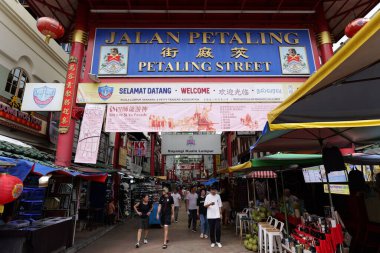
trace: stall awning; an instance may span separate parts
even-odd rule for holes
[[[220,174],[231,173],[238,172],[243,170],[248,169],[252,167],[252,165],[250,161],[246,162],[242,164],[239,164],[234,166],[219,170],[217,173]]]
[[[271,171],[254,171],[250,173],[246,176],[248,177],[251,178],[277,178],[277,174],[275,172]]]
[[[325,64],[304,83],[296,92],[271,112],[267,115],[271,130],[278,130],[312,128],[344,128],[367,127],[376,127],[378,135],[380,135],[380,112],[379,108],[380,80],[380,55],[378,51],[380,43],[380,11],[345,45]],[[372,132],[373,128],[368,128],[368,131]]]

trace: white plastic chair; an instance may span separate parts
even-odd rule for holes
[[[248,208],[244,208],[242,211],[242,212],[236,214],[235,226],[236,232],[236,236],[238,233],[239,230],[240,232],[241,224],[241,218],[244,217],[249,217],[248,212],[249,214],[249,212]]]

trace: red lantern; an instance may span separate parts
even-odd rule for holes
[[[18,178],[14,176],[4,173],[0,173],[0,205],[4,205],[5,204],[13,201],[17,199],[21,194],[23,190],[23,182]]]
[[[46,36],[45,41],[47,43],[49,43],[50,38],[57,39],[61,38],[64,34],[64,29],[62,25],[56,20],[52,18],[46,17],[42,17],[37,20],[37,27],[40,32],[44,35]]]
[[[366,18],[359,18],[354,20],[347,25],[345,29],[345,35],[350,38],[352,38],[366,23],[370,20]]]

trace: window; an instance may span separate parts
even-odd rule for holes
[[[26,71],[21,68],[15,68],[10,71],[10,72],[8,76],[6,85],[5,90],[7,92],[18,97],[18,98],[22,99],[25,86],[26,83],[29,82],[29,78],[27,73],[26,72]]]

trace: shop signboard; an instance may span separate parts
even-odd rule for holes
[[[166,155],[190,155],[213,154],[221,154],[221,135],[215,134],[211,134],[209,135],[161,135],[162,140],[161,147],[161,154]]]
[[[267,121],[267,113],[275,108],[279,104],[275,103],[228,103],[206,104],[189,104],[183,103],[181,104],[109,104],[107,107],[107,115],[105,128],[106,132],[168,132],[221,131],[262,131]]]
[[[349,187],[348,184],[330,184],[330,191],[332,194],[349,195],[350,195]],[[326,184],[324,184],[324,193],[329,193],[328,189],[328,185]]]
[[[125,167],[127,166],[127,149],[122,147],[120,147],[119,150],[119,165]]]
[[[140,156],[138,157],[145,156],[146,156],[147,150],[147,142],[145,141],[134,141],[133,144],[134,151],[133,155],[136,156]]]
[[[63,99],[64,94],[65,84],[61,83],[26,83],[21,109],[21,111],[61,111]]]
[[[163,76],[167,77],[190,76],[194,77],[215,76],[310,76],[316,69],[309,29],[201,29],[197,28],[191,29],[173,29],[169,28],[161,29],[123,28],[97,28],[94,35],[91,73],[101,77],[154,77]]]
[[[81,126],[75,159],[75,163],[84,163],[95,164],[97,161],[100,139],[103,124],[103,120],[106,107],[105,105],[97,104],[87,104],[85,109]]]
[[[28,113],[20,111],[20,110],[5,103],[0,102],[0,123],[17,129],[21,129],[24,131],[32,131],[30,132],[46,135],[47,129],[47,122],[32,115]]]
[[[172,103],[206,103],[211,102],[215,103],[260,102],[281,102],[296,91],[302,84],[302,82],[236,82],[232,83],[226,82],[219,82],[215,83],[205,82],[195,82],[172,83],[165,82],[141,83],[80,83],[77,95],[77,103]]]

